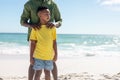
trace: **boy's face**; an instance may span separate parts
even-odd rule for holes
[[[41,21],[48,22],[50,19],[50,13],[49,9],[45,9],[45,10],[40,11],[39,10],[38,15]]]

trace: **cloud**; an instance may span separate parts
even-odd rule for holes
[[[98,3],[102,6],[109,9],[116,11],[120,11],[120,0],[98,0]]]
[[[120,5],[120,0],[100,0],[102,5]]]

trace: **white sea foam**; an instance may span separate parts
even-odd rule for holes
[[[108,46],[108,44],[96,46],[91,46],[87,45],[89,46],[82,44],[83,45],[71,43],[65,43],[63,44],[58,44],[58,52],[59,56],[66,56],[70,57],[74,56],[81,57],[86,57],[101,56],[120,56],[120,48],[114,44],[109,44]],[[0,45],[0,54],[10,54],[8,55],[13,54],[29,54],[29,45],[22,45],[14,43],[5,43],[1,42]]]
[[[28,54],[29,50],[28,46],[16,44],[17,43],[8,43],[4,42],[6,43],[1,42],[0,45],[0,54],[10,54],[8,55],[13,54]]]

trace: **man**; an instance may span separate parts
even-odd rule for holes
[[[51,17],[50,21],[47,25],[47,27],[51,27],[50,28],[54,26],[56,26],[58,29],[61,25],[62,21],[60,13],[58,8],[56,4],[51,0],[29,0],[29,1],[25,3],[22,15],[21,14],[21,18],[20,22],[22,26],[28,27],[28,36],[27,40],[29,41],[30,31],[31,33],[31,28],[37,29],[41,28],[38,26],[40,25],[39,22],[39,17],[37,15],[37,10],[39,6],[44,6],[48,7],[51,13],[51,15],[50,13]],[[28,74],[28,80],[33,80],[34,72],[33,67],[32,69],[33,65],[31,64],[30,63]],[[53,63],[54,65],[54,67],[52,71],[53,76],[54,80],[57,80],[57,73],[58,75],[57,71],[57,67],[55,62]],[[55,22],[54,24],[50,22]]]

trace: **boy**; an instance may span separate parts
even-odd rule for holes
[[[51,28],[47,28],[46,24],[49,22],[50,18],[50,12],[48,8],[46,7],[39,7],[37,11],[38,16],[40,19],[40,25],[41,23],[40,29],[32,29],[32,31],[30,37],[31,44],[30,53],[30,62],[33,66],[33,69],[37,71],[36,72],[35,75],[34,80],[40,80],[40,76],[42,72],[42,69],[44,69],[45,75],[45,80],[50,80],[50,72],[53,68],[53,61],[56,61],[57,59],[57,50],[56,35],[56,29],[55,27]]]
[[[54,1],[55,0],[28,0],[24,5],[23,13],[22,13],[20,21],[21,25],[28,28],[28,35],[27,39],[29,42],[29,37],[31,32],[31,28],[39,29],[39,26],[38,25],[40,21],[39,22],[39,17],[37,15],[37,10],[39,6],[46,6],[48,9],[49,7],[49,9],[51,13],[51,17],[50,21],[47,25],[47,27],[51,27],[50,28],[54,26],[56,26],[56,28],[59,28],[61,26],[62,22],[61,15],[59,9],[57,5]],[[35,71],[33,69],[33,65],[30,64],[29,66],[28,73],[28,80],[33,80],[34,73]],[[52,71],[51,70],[54,80],[57,80],[58,74],[57,70],[57,66],[55,62],[53,63],[54,65],[54,67]],[[55,22],[54,24],[50,22]],[[30,44],[31,46],[31,43]]]

